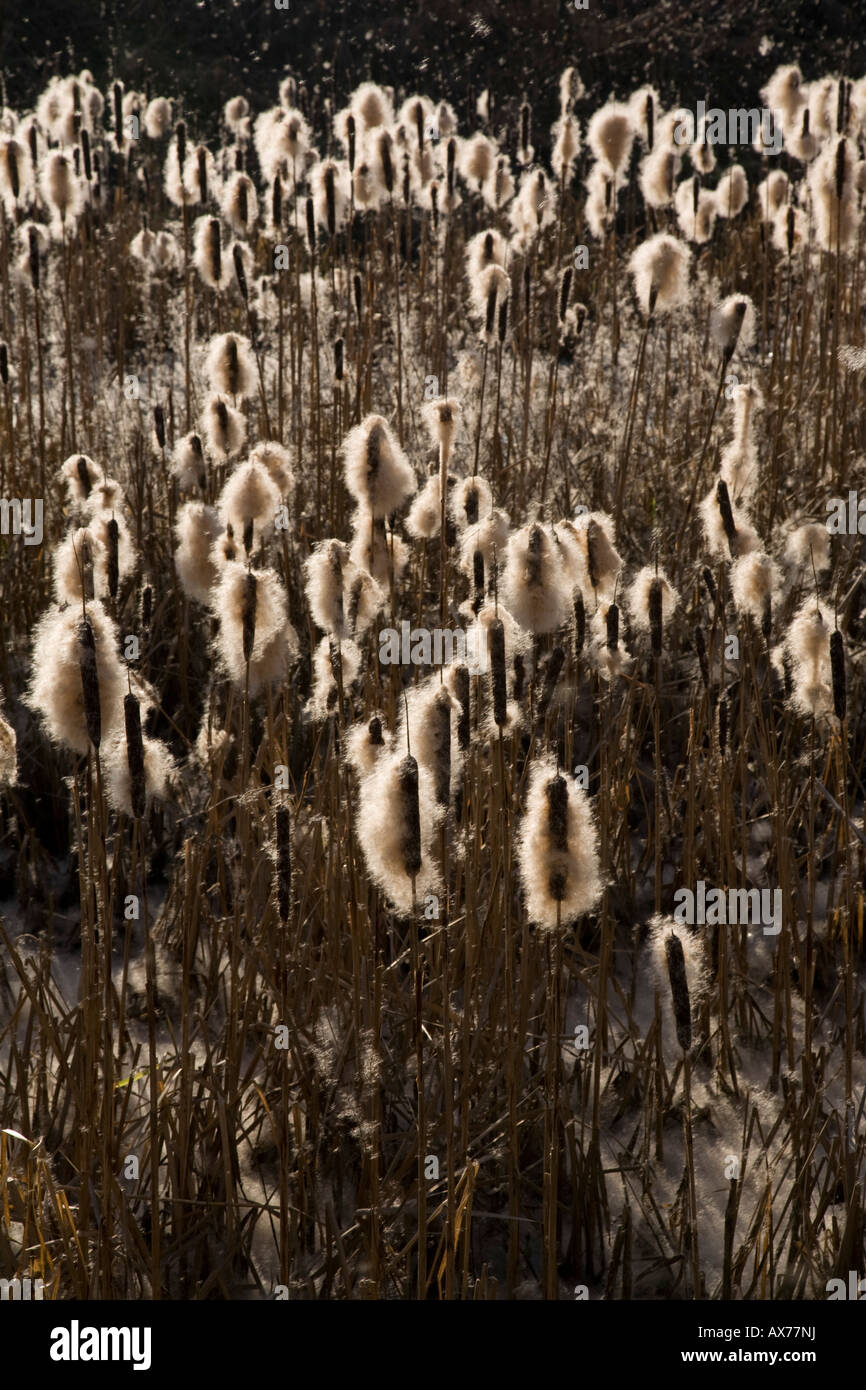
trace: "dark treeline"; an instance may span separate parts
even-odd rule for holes
[[[525,91],[533,102],[540,148],[556,112],[556,78],[567,64],[576,64],[593,100],[630,92],[644,80],[655,83],[664,99],[754,106],[758,89],[778,62],[799,61],[807,80],[837,69],[857,78],[866,70],[866,45],[857,6],[833,0],[696,0],[590,0],[582,11],[563,0],[417,0],[412,4],[364,0],[286,0],[289,9],[277,9],[273,0],[105,0],[92,4],[79,0],[6,0],[0,10],[0,60],[9,103],[19,110],[31,105],[50,76],[89,67],[100,85],[116,78],[148,94],[182,95],[187,116],[200,121],[203,134],[214,125],[225,100],[242,91],[258,110],[274,101],[277,81],[289,72],[308,83],[307,101],[313,117],[330,96],[339,106],[356,83],[371,78],[407,92],[418,89],[449,96],[463,122],[471,122],[478,93],[489,85],[499,101],[501,122],[509,121]]]

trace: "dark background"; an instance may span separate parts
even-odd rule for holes
[[[504,117],[526,91],[534,105],[537,146],[545,143],[541,131],[557,116],[557,81],[564,66],[576,64],[594,102],[629,93],[645,79],[657,84],[663,101],[692,105],[701,97],[719,106],[756,106],[760,87],[779,62],[799,61],[807,80],[834,71],[856,78],[866,73],[863,0],[850,5],[827,0],[591,0],[588,9],[578,11],[564,0],[349,0],[288,0],[289,10],[276,10],[273,0],[49,0],[2,0],[0,7],[0,60],[9,104],[19,111],[30,106],[50,76],[90,67],[99,86],[116,77],[150,95],[183,96],[185,115],[212,131],[224,100],[243,92],[256,110],[275,102],[277,82],[289,72],[308,83],[313,114],[324,96],[335,96],[339,106],[357,83],[368,78],[394,85],[399,96],[418,90],[453,101],[465,133],[474,119],[474,99],[485,86],[492,86]],[[774,44],[764,56],[758,50],[764,35]]]

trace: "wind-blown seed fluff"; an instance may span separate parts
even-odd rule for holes
[[[521,626],[536,634],[553,632],[565,622],[570,610],[570,593],[561,561],[545,528],[535,521],[513,533],[508,540],[506,565],[502,581],[502,588],[505,604]]]
[[[759,625],[768,624],[775,609],[776,597],[780,590],[781,577],[777,565],[769,556],[760,551],[754,551],[736,560],[732,565],[730,573],[731,591],[735,606],[739,612],[750,614]]]
[[[221,462],[240,452],[246,437],[246,420],[243,414],[233,406],[223,394],[215,394],[208,397],[202,415],[202,429],[210,449]]]
[[[607,166],[613,175],[621,172],[627,164],[636,132],[631,111],[628,106],[615,102],[610,102],[594,113],[587,130],[587,144],[598,161]]]
[[[181,585],[187,597],[205,605],[210,603],[212,590],[218,579],[218,570],[211,550],[222,531],[222,524],[216,509],[200,501],[191,501],[184,504],[179,510],[175,527],[177,546],[175,553],[175,565]]]
[[[125,737],[118,737],[108,747],[105,758],[106,792],[109,803],[114,809],[130,816],[134,815],[133,798],[133,778],[127,753],[127,742]],[[170,781],[177,770],[169,749],[162,741],[144,735],[142,739],[145,807],[155,800],[165,801],[168,797]]]
[[[279,492],[268,471],[261,463],[250,460],[237,466],[228,479],[218,500],[217,507],[224,524],[230,524],[236,533],[243,536],[251,524],[253,546],[269,535],[273,529],[281,500]]]
[[[716,185],[715,194],[717,216],[724,218],[734,218],[743,210],[748,200],[748,182],[742,166],[736,164],[729,167],[723,174]]]
[[[30,682],[25,702],[38,713],[50,737],[80,754],[86,754],[90,745],[82,679],[81,647],[79,629],[83,626],[80,606],[73,605],[63,610],[51,608],[41,618],[35,630]],[[126,685],[124,669],[117,655],[118,636],[115,626],[97,600],[87,605],[87,617],[93,637],[102,738],[109,738],[123,719],[122,700]]]
[[[589,580],[589,590],[584,596],[588,603],[594,605],[596,598],[613,597],[623,561],[616,549],[613,519],[605,512],[592,512],[578,514],[573,521],[574,529],[581,541],[583,548],[586,574]]]
[[[85,454],[73,454],[64,461],[59,471],[66,485],[70,500],[79,504],[84,502],[96,486],[104,480],[103,469]]]
[[[204,370],[211,391],[231,396],[236,399],[245,399],[255,395],[257,388],[257,379],[255,361],[249,341],[246,337],[230,332],[212,337],[205,357]]]
[[[422,906],[427,895],[441,893],[441,881],[434,855],[435,836],[445,809],[437,804],[433,779],[425,767],[417,765],[417,788],[418,826],[412,826],[401,781],[401,772],[405,759],[404,748],[396,748],[378,759],[373,771],[361,781],[356,829],[369,875],[396,911],[409,916],[413,906],[412,876],[407,872],[407,864],[416,865],[420,850],[420,864],[415,875],[415,904]]]
[[[667,627],[679,602],[679,594],[662,569],[658,569],[653,565],[648,565],[641,568],[635,576],[627,592],[626,602],[632,623],[637,630],[650,633],[651,621],[650,590],[657,580],[660,586],[661,608],[661,620],[663,628]]]
[[[812,576],[812,567],[817,575],[825,572],[830,566],[830,536],[825,523],[808,522],[792,528],[785,544],[784,557],[789,565],[804,572],[807,579]]]
[[[389,516],[401,507],[416,490],[415,474],[407,458],[385,420],[380,416],[372,414],[365,417],[360,424],[352,429],[343,441],[346,485],[353,498],[377,519]]]
[[[272,570],[251,571],[255,577],[254,637],[249,664],[249,694],[254,697],[268,683],[287,678],[288,668],[298,651],[297,637],[288,617],[287,596],[279,576]],[[224,567],[218,583],[211,593],[211,607],[220,620],[217,643],[225,671],[237,689],[244,689],[246,677],[246,661],[244,653],[244,612],[248,572],[241,563],[228,561]]]
[[[644,241],[631,255],[628,264],[639,302],[644,313],[667,312],[687,302],[689,293],[689,276],[692,254],[684,243],[663,232]]]
[[[561,775],[552,757],[543,757],[532,763],[525,813],[520,824],[517,855],[528,918],[544,931],[556,931],[558,918],[561,927],[568,926],[583,914],[592,911],[600,900],[603,886],[600,873],[597,832],[588,797],[577,781]]]

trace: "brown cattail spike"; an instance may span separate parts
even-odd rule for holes
[[[399,763],[398,776],[403,834],[402,854],[404,871],[410,879],[415,879],[422,865],[420,826],[419,782],[418,765],[416,759],[408,753]]]
[[[277,172],[274,177],[274,181],[272,191],[272,201],[271,208],[273,225],[276,230],[280,230],[282,218],[282,189],[280,176]]]
[[[720,479],[717,484],[716,494],[720,513],[731,555],[735,556],[735,549],[737,533],[732,511],[728,487],[725,479]]]
[[[433,737],[436,752],[434,770],[436,801],[443,806],[448,806],[450,798],[451,762],[451,698],[443,686],[437,694],[433,704],[433,720],[434,724]]]
[[[117,596],[119,577],[119,530],[117,520],[113,517],[107,522],[107,578],[109,595],[113,600]]]
[[[291,907],[291,821],[289,809],[284,806],[279,806],[275,814],[276,872],[277,902],[280,919],[285,926],[289,918]]]
[[[146,786],[143,743],[139,702],[134,694],[128,693],[124,698],[124,712],[128,766],[130,777],[130,793],[133,815],[137,820],[144,817],[146,809]]]
[[[537,717],[540,724],[546,715],[557,683],[565,662],[565,650],[560,646],[555,646],[549,656],[546,668],[544,681],[538,706]]]
[[[457,722],[457,732],[458,746],[463,752],[469,747],[470,739],[470,677],[468,668],[461,664],[454,669],[454,692],[460,706],[460,710]]]
[[[257,580],[255,574],[249,570],[246,575],[246,582],[243,599],[242,614],[242,638],[244,661],[249,662],[252,654],[255,637],[257,598]]]
[[[575,635],[575,658],[579,659],[584,647],[585,639],[586,619],[585,606],[582,594],[577,588],[574,599]]]
[[[210,255],[210,260],[213,279],[217,284],[220,282],[222,269],[220,229],[219,219],[211,218],[208,225],[208,232]]]
[[[607,610],[606,617],[606,624],[607,646],[609,650],[613,651],[617,650],[619,638],[619,609],[616,604],[611,603]]]
[[[490,624],[488,630],[488,650],[491,674],[493,711],[494,722],[501,728],[506,723],[507,713],[507,700],[504,626],[500,618],[495,618]]]
[[[560,282],[560,286],[558,308],[558,316],[560,323],[564,322],[570,296],[571,286],[573,275],[573,268],[569,265],[563,272]]]
[[[243,260],[242,250],[239,244],[235,244],[232,251],[234,268],[236,279],[241,296],[246,304],[248,301],[248,290]],[[235,357],[237,354],[237,349],[235,344]]]
[[[548,782],[545,789],[548,805],[548,826],[552,850],[561,853],[566,853],[568,849],[567,827],[568,821],[568,789],[566,781],[560,772]]]
[[[350,173],[354,173],[355,164],[356,142],[356,126],[354,117],[350,114],[347,119],[346,125],[347,129],[348,153],[348,162]]]
[[[705,637],[702,626],[697,625],[694,630],[695,645],[697,653],[701,675],[705,689],[709,689],[709,668],[707,651]]]
[[[97,661],[93,630],[89,620],[85,617],[78,626],[79,662],[82,682],[83,706],[87,731],[94,748],[99,749],[101,738],[101,710]]]
[[[830,638],[830,654],[834,710],[836,716],[841,722],[845,717],[847,704],[844,641],[841,631],[835,628]]]
[[[688,1052],[691,1046],[692,1038],[691,1011],[689,992],[682,942],[674,932],[666,938],[665,949],[677,1039],[684,1052]]]
[[[651,581],[648,598],[649,617],[652,651],[654,657],[659,658],[662,653],[662,585],[660,580],[656,578]]]

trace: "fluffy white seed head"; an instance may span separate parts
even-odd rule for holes
[[[383,518],[391,515],[401,507],[416,490],[416,481],[413,469],[387,423],[381,416],[370,414],[348,433],[343,443],[346,485],[353,498],[376,518]]]
[[[598,836],[588,797],[576,781],[559,773],[554,758],[538,758],[532,765],[525,813],[519,826],[518,861],[528,917],[544,932],[568,926],[580,916],[593,910],[600,901],[603,887],[599,865]]]
[[[628,263],[639,302],[645,314],[666,312],[687,302],[689,290],[689,270],[693,254],[684,243],[663,232],[644,241],[633,253]]]

